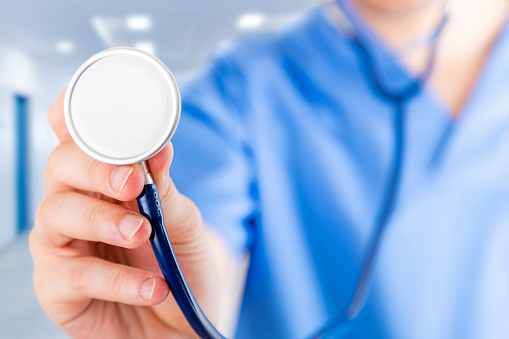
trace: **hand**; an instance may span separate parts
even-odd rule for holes
[[[60,142],[49,158],[44,173],[45,196],[37,211],[35,226],[30,235],[30,248],[35,263],[34,286],[40,304],[53,321],[73,338],[136,338],[191,337],[195,335],[169,292],[149,243],[151,225],[138,211],[135,199],[141,192],[144,185],[143,172],[140,165],[116,166],[103,163],[88,156],[74,143],[67,130],[63,115],[63,92],[48,112],[49,121]],[[215,313],[218,280],[216,267],[198,209],[191,201],[178,192],[168,174],[173,152],[171,144],[147,162],[159,190],[168,233],[184,274],[197,300],[210,319]]]

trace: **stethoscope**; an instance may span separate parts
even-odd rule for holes
[[[140,213],[148,219],[152,227],[150,242],[161,271],[176,301],[192,328],[201,338],[216,339],[224,338],[210,322],[204,314],[193,295],[180,267],[168,236],[164,222],[164,216],[157,188],[151,176],[146,160],[156,154],[168,144],[178,125],[180,114],[180,95],[172,74],[162,62],[151,54],[132,48],[122,47],[105,50],[91,57],[81,65],[71,79],[66,92],[64,104],[64,114],[67,127],[74,141],[88,155],[102,162],[118,165],[141,163],[145,176],[145,185],[137,201]],[[346,312],[347,318],[327,325],[312,338],[322,338],[344,323],[357,317],[365,302],[369,278],[380,242],[392,212],[399,187],[403,161],[405,137],[405,107],[409,100],[420,93],[432,70],[436,52],[436,42],[433,43],[425,71],[414,81],[400,91],[392,91],[384,86],[378,75],[373,59],[364,41],[356,34],[352,34],[351,42],[357,50],[372,87],[375,92],[394,107],[394,134],[395,142],[393,159],[385,196],[375,226],[375,232],[364,261],[355,291]],[[343,2],[336,2],[346,15],[351,15]],[[435,33],[439,35],[447,19],[447,13]]]
[[[202,338],[223,338],[205,316],[192,293],[180,267],[168,236],[164,221],[164,216],[158,191],[145,160],[155,155],[167,145],[176,130],[179,120],[181,107],[179,91],[171,73],[161,61],[152,55],[137,49],[123,47],[105,50],[89,58],[76,72],[69,83],[64,100],[64,114],[67,127],[74,141],[85,153],[100,161],[116,165],[141,164],[145,175],[145,185],[137,201],[140,213],[148,219],[152,227],[150,242],[161,271],[177,303],[194,331]]]

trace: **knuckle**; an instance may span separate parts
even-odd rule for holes
[[[114,296],[119,296],[123,294],[126,288],[126,281],[128,278],[126,274],[121,269],[117,269],[112,272],[109,278],[109,284],[111,292]]]
[[[117,224],[116,219],[121,219],[115,215],[121,215],[117,210],[117,206],[109,204],[105,204],[103,200],[94,199],[90,208],[87,208],[83,216],[87,233],[88,233],[90,239],[107,243],[115,243],[115,236],[117,232]]]
[[[95,178],[98,171],[99,164],[98,161],[90,161],[88,162],[87,175],[90,180],[91,180]]]
[[[45,200],[47,199],[44,198],[41,202],[36,211],[34,218],[34,230],[31,231],[30,238],[33,236],[33,231],[41,226],[45,219],[44,214],[44,208]]]
[[[46,187],[50,184],[48,183],[55,182],[51,179],[57,179],[60,177],[59,172],[61,172],[60,168],[60,164],[64,161],[61,160],[67,158],[69,147],[68,142],[61,142],[56,146],[50,154],[48,158],[45,166],[44,175],[44,183]]]
[[[95,226],[99,224],[100,222],[103,211],[103,209],[100,204],[97,203],[93,205],[93,206],[88,214],[88,223],[91,234],[94,238],[97,236],[97,230]]]
[[[56,166],[55,167],[56,158],[59,156],[61,145],[60,143],[59,146],[58,144],[49,155],[46,163],[45,170],[45,176],[50,175]]]
[[[94,189],[100,192],[105,192],[104,187],[109,187],[108,175],[106,175],[112,171],[112,169],[107,167],[112,166],[105,164],[97,160],[91,158],[87,156],[87,167],[86,172],[87,178],[92,185]]]
[[[31,253],[33,253],[37,248],[44,249],[44,245],[54,245],[58,231],[55,225],[58,211],[59,211],[58,205],[61,198],[61,193],[52,193],[45,196],[37,208],[34,218],[34,227],[30,233],[29,244]],[[43,247],[39,246],[40,243]]]
[[[58,211],[59,201],[60,194],[56,193],[52,193],[44,197],[36,211],[35,217],[35,221],[36,227],[44,227],[49,224],[47,221],[54,218],[55,212]]]
[[[71,268],[70,277],[70,285],[73,290],[77,292],[80,292],[84,290],[86,286],[87,279],[87,272],[85,263],[83,261],[79,261]]]
[[[43,198],[36,211],[35,216],[35,228],[43,227],[45,225],[48,215],[48,209],[50,209],[49,195]]]
[[[51,181],[51,176],[48,170],[48,166],[46,164],[45,169],[43,175],[43,186],[46,191],[48,191],[51,187],[52,179]]]
[[[49,157],[47,162],[52,168],[54,164],[59,162],[60,157],[65,156],[66,151],[69,147],[69,142],[60,142],[54,149],[51,153]]]

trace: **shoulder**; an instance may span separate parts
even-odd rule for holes
[[[253,73],[259,76],[258,67],[266,67],[271,64],[279,64],[282,57],[287,57],[292,54],[306,51],[310,51],[310,46],[317,37],[323,28],[323,16],[320,8],[316,8],[294,19],[286,24],[280,29],[274,32],[270,32],[253,34],[245,34],[219,47],[212,55],[208,63],[220,67],[233,68],[246,74]]]
[[[248,112],[255,102],[263,103],[272,100],[280,100],[274,93],[295,91],[310,100],[321,95],[313,87],[318,86],[326,79],[330,77],[329,70],[338,68],[338,59],[346,60],[341,53],[348,47],[326,20],[323,7],[317,7],[275,32],[243,35],[217,48],[206,63],[197,77],[183,86],[184,102],[199,104],[218,102],[229,112]]]

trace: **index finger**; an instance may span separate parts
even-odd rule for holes
[[[64,117],[64,99],[66,91],[65,89],[59,96],[49,109],[47,114],[50,125],[60,142],[70,140],[72,139],[67,128]]]

